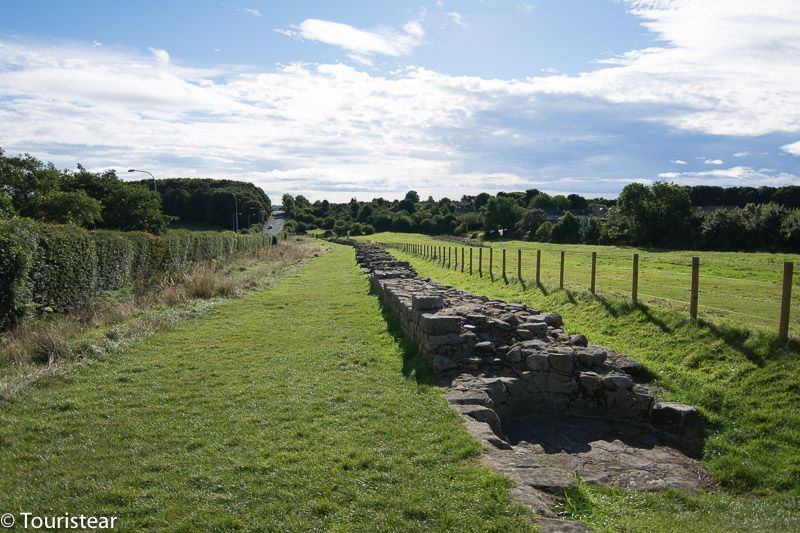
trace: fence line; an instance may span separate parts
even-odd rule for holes
[[[394,248],[433,262],[444,268],[465,272],[466,262],[465,246],[461,246],[461,256],[459,262],[459,246],[448,246],[421,245],[414,243],[385,243],[379,243],[388,248]],[[700,294],[714,294],[714,290],[702,290],[700,275],[701,265],[699,256],[692,256],[688,302],[641,292],[642,296],[688,305],[689,316],[697,320],[699,308],[708,309],[763,320],[763,316],[757,316],[730,309],[725,309],[700,303]],[[794,282],[794,262],[784,260],[781,284],[781,293],[779,305],[778,338],[784,341],[788,339],[792,298],[792,286]],[[633,303],[638,303],[639,291],[639,253],[631,254],[631,283],[630,296]],[[591,261],[589,268],[588,289],[592,294],[596,293],[597,273],[597,257],[605,255],[594,252],[570,252],[570,255],[590,253]],[[489,256],[488,275],[491,281],[495,281],[494,262],[494,247],[478,247],[478,275],[483,277],[483,249],[487,248]],[[559,289],[563,289],[565,285],[566,251],[561,250],[559,265]],[[509,283],[507,259],[507,248],[501,248],[501,266],[500,275],[505,283]],[[535,269],[535,284],[541,287],[542,255],[541,250],[536,250]],[[517,249],[516,257],[517,267],[516,278],[523,282],[523,254],[521,249]],[[770,303],[770,301],[731,293],[730,297],[753,302]],[[708,275],[703,279],[721,279],[741,282],[745,279]],[[473,247],[469,245],[469,275],[473,275]],[[650,271],[663,274],[688,274],[669,270],[654,269]],[[680,285],[660,285],[664,288],[681,289]],[[615,267],[608,265],[609,270],[626,270],[621,267]],[[777,286],[778,284],[759,280],[745,280],[772,284]],[[582,286],[571,282],[570,286]],[[623,254],[612,254],[619,257]],[[621,278],[610,278],[616,280]]]

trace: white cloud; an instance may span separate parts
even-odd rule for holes
[[[688,164],[687,161],[680,159],[674,159],[669,161],[671,162],[671,163],[679,165],[686,165]]]
[[[747,0],[707,0],[700,2],[678,0],[628,1],[631,13],[643,20],[642,24],[666,44],[628,52],[618,57],[606,58],[607,67],[573,77],[559,76],[531,79],[537,91],[555,94],[576,94],[617,103],[659,105],[647,108],[648,118],[661,121],[680,129],[718,135],[752,136],[778,132],[794,132],[800,130],[800,4],[793,0],[769,0],[758,2]]]
[[[158,62],[164,65],[169,64],[170,60],[170,56],[168,52],[163,49],[149,48],[149,50]]]
[[[792,155],[800,156],[800,141],[798,141],[793,143],[781,146],[781,150]]]
[[[668,180],[685,185],[691,185],[710,184],[729,187],[734,186],[751,186],[755,184],[769,186],[783,186],[796,184],[800,176],[785,172],[772,173],[765,169],[755,169],[744,166],[737,166],[726,169],[715,169],[706,171],[690,172],[663,172],[658,174],[659,178]]]
[[[603,129],[609,120],[648,121],[691,132],[748,136],[788,132],[800,135],[800,36],[791,30],[800,27],[800,3],[741,3],[710,0],[686,8],[683,3],[655,2],[631,4],[633,10],[667,45],[627,53],[592,71],[577,76],[551,75],[512,80],[446,75],[416,67],[402,67],[383,75],[345,65],[289,64],[266,70],[234,64],[213,69],[189,69],[164,50],[154,48],[148,53],[68,43],[22,42],[0,38],[0,120],[4,150],[29,151],[64,166],[79,161],[91,168],[149,166],[160,175],[225,177],[255,181],[271,194],[293,192],[346,201],[352,195],[398,197],[408,188],[453,197],[484,190],[538,187],[546,190],[613,195],[634,178],[653,177],[652,168],[641,164],[646,155],[619,148],[620,129]],[[280,33],[340,47],[355,61],[369,66],[376,56],[407,57],[424,42],[424,27],[416,20],[397,28],[362,29],[329,21],[310,19]],[[738,166],[695,172],[666,172],[659,177],[687,182],[760,185],[797,183],[797,176],[784,172]],[[567,126],[570,121],[551,118],[560,113],[580,113],[579,134]],[[800,156],[800,141],[782,146],[784,152]],[[583,116],[601,109],[597,125]],[[730,153],[715,145],[706,154]],[[565,172],[563,160],[575,161]]]
[[[725,162],[720,159],[710,159],[708,158],[703,161],[707,165],[720,165],[725,164],[723,163]]]
[[[521,3],[516,6],[516,9],[526,14],[527,15],[529,15],[535,11],[535,5],[531,3]]]
[[[747,151],[740,151],[742,152],[737,152],[732,155],[737,158],[746,157],[751,155],[751,152]]]
[[[262,17],[262,14],[259,9],[253,8],[243,8],[243,11],[255,17],[260,18]]]
[[[467,23],[463,20],[463,16],[458,12],[450,12],[446,14],[454,24],[458,26],[465,27],[467,26]]]
[[[381,28],[370,30],[361,29],[342,23],[317,19],[306,19],[297,26],[289,29],[275,29],[276,32],[299,39],[313,41],[340,47],[360,57],[377,54],[397,57],[410,55],[414,48],[422,44],[425,33],[421,24],[417,21],[411,21],[405,24],[401,31],[390,28]]]

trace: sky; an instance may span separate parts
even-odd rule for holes
[[[253,181],[275,199],[285,192],[334,201],[400,198],[410,189],[435,198],[536,188],[554,194],[615,197],[627,183],[666,180],[686,185],[755,186],[800,184],[800,3],[796,0],[434,0],[417,2],[248,0],[244,1],[1,0],[0,19],[0,147],[9,154],[26,153],[68,169],[79,163],[91,170],[141,168],[159,177],[210,177]]]

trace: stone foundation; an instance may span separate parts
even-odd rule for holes
[[[527,307],[472,294],[419,277],[409,263],[399,261],[377,245],[355,244],[356,260],[369,274],[371,286],[421,354],[429,359],[438,381],[451,389],[445,396],[462,414],[485,426],[485,440],[499,448],[509,447],[504,437],[503,424],[519,417],[564,414],[585,416],[646,426],[684,450],[697,453],[702,447],[703,425],[697,410],[690,406],[661,400],[634,379],[641,367],[634,361],[601,346],[590,344],[584,335],[569,335],[564,331],[562,317]]]

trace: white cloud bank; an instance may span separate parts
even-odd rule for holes
[[[370,64],[368,57],[372,55],[383,55],[397,57],[410,55],[414,48],[422,44],[425,33],[421,23],[415,20],[409,21],[399,30],[391,28],[379,28],[370,30],[360,29],[353,26],[337,22],[317,19],[306,19],[298,25],[287,29],[275,29],[276,32],[298,39],[318,42],[339,47],[351,53],[351,57],[362,63]]]
[[[164,50],[152,49],[149,55],[102,46],[0,40],[0,146],[11,151],[26,151],[67,165],[79,161],[92,168],[146,167],[158,175],[215,176],[255,181],[273,195],[287,191],[341,200],[353,195],[397,197],[412,187],[426,194],[456,196],[486,190],[537,187],[552,191],[615,194],[627,182],[656,175],[629,174],[633,153],[616,158],[591,148],[614,134],[601,131],[551,133],[561,121],[542,122],[553,97],[574,101],[576,109],[600,109],[686,131],[747,137],[771,133],[800,133],[800,4],[795,1],[746,2],[707,0],[703,2],[631,2],[631,11],[665,42],[664,46],[629,52],[597,70],[577,76],[557,75],[508,80],[446,75],[417,67],[403,68],[383,76],[345,65],[289,64],[266,72],[239,66],[210,69],[188,69]],[[335,22],[310,19],[285,32],[297,38],[337,45],[364,63],[376,55],[402,57],[410,55],[426,34],[415,20],[398,29],[363,30]],[[657,177],[687,182],[707,180],[719,183],[782,184],[799,179],[791,174],[739,166],[698,172],[662,173]],[[537,164],[530,152],[541,145],[557,154],[567,146],[579,147],[566,170],[557,164],[565,155]],[[800,141],[781,148],[789,154],[800,155]]]

